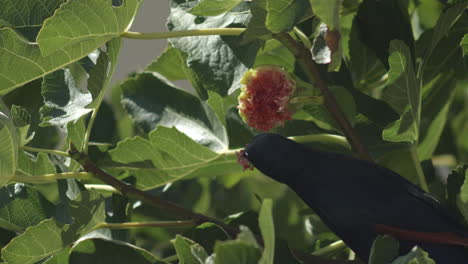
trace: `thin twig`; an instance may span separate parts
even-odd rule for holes
[[[196,223],[196,222],[190,220],[188,221],[160,221],[140,222],[136,222],[114,223],[101,223],[96,226],[95,229],[105,228],[116,229],[123,229],[138,228],[153,227],[174,228],[191,227],[197,224]]]
[[[311,52],[300,43],[299,43],[287,33],[274,34],[274,38],[281,42],[290,50],[309,78],[321,92],[325,100],[324,105],[328,111],[340,127],[355,153],[357,153],[358,157],[365,160],[372,161],[373,160],[365,145],[360,140],[352,126],[333,95],[329,89],[327,84],[320,74],[316,64],[312,58]]]
[[[216,219],[193,212],[174,203],[164,200],[138,189],[133,186],[122,181],[102,170],[91,161],[88,156],[83,153],[79,152],[73,144],[71,144],[69,152],[70,156],[79,163],[80,163],[85,171],[90,172],[98,179],[118,190],[123,195],[131,199],[140,200],[145,203],[154,207],[164,209],[176,215],[193,220],[198,224],[205,222],[215,223],[225,229],[233,238],[239,231],[237,227],[230,226]]]

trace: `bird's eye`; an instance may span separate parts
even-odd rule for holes
[[[253,170],[253,166],[247,158],[248,157],[248,153],[244,150],[240,150],[242,151],[237,152],[237,160],[240,165],[242,165],[242,166],[244,170],[248,169]]]

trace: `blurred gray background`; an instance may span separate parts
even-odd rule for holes
[[[167,40],[163,39],[159,40],[146,40],[124,39],[118,63],[111,84],[114,85],[120,82],[127,77],[129,73],[142,70],[163,52],[167,44]],[[166,26],[166,21],[169,14],[169,1],[165,0],[144,0],[132,26],[131,31],[144,32],[156,32],[167,31]]]

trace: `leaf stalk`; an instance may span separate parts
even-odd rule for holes
[[[163,39],[180,37],[197,36],[219,35],[230,36],[237,36],[243,33],[247,29],[243,28],[211,28],[207,29],[202,29],[188,30],[176,31],[162,32],[144,33],[127,31],[122,33],[120,36],[124,38],[135,39]]]
[[[191,227],[197,224],[196,223],[195,221],[188,220],[190,221],[159,221],[139,222],[135,222],[113,223],[101,223],[96,226],[95,229],[106,228],[115,229],[119,229],[142,228],[149,227],[172,228],[178,228]]]

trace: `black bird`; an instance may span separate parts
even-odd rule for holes
[[[462,225],[455,221],[433,197],[394,172],[369,162],[342,155],[310,149],[278,134],[258,134],[241,154],[264,174],[287,185],[299,195],[307,205],[317,213],[328,227],[340,237],[362,260],[367,261],[374,239],[381,233],[393,234],[400,242],[400,254],[406,254],[416,245],[422,248],[439,264],[468,264],[468,254],[464,247],[456,244],[462,244],[468,236],[468,232]]]

